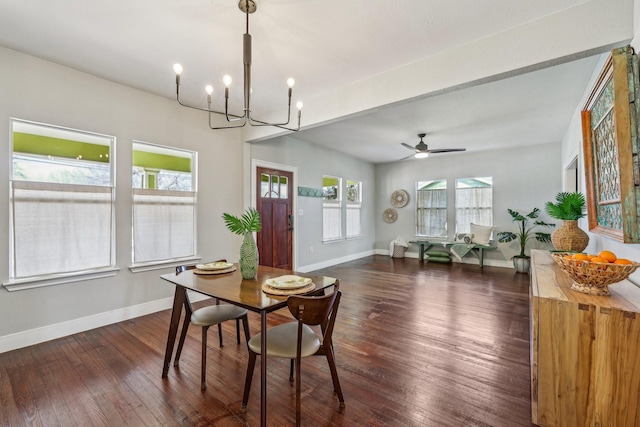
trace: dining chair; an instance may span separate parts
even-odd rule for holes
[[[246,309],[230,304],[221,304],[217,297],[215,300],[215,305],[209,305],[198,309],[194,311],[187,295],[186,305],[188,305],[174,361],[174,366],[178,366],[180,357],[188,329],[190,323],[202,327],[202,333],[201,390],[206,390],[206,355],[208,328],[214,325],[218,326],[219,343],[221,348],[223,346],[222,327],[222,323],[229,320],[236,320],[236,333],[237,343],[240,344],[240,321],[242,321],[245,338],[245,341],[249,341],[250,335],[248,323],[248,313]],[[176,274],[197,268],[194,265],[181,265],[176,267]],[[217,262],[224,262],[227,260],[220,260]]]
[[[296,425],[300,426],[301,364],[301,359],[309,356],[320,355],[326,356],[332,379],[335,393],[337,393],[341,409],[345,406],[344,399],[338,377],[332,340],[332,335],[341,295],[337,281],[333,291],[330,295],[316,296],[289,296],[287,303],[288,309],[297,320],[267,329],[267,347],[265,352],[261,347],[261,334],[254,335],[248,342],[249,356],[242,406],[246,410],[257,356],[277,357],[291,359],[290,382],[294,381],[293,368],[295,364],[296,398]],[[310,327],[320,325],[319,335]]]

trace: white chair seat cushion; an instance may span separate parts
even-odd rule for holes
[[[296,357],[297,345],[297,336],[298,322],[290,322],[268,329],[267,335],[267,356],[273,356],[293,359]],[[301,353],[301,357],[306,357],[315,354],[320,347],[321,343],[317,336],[309,326],[303,324]],[[258,354],[262,354],[261,347],[261,334],[257,334],[250,339],[248,343],[249,348],[254,352]]]
[[[198,326],[208,326],[218,324],[225,321],[239,318],[248,313],[246,309],[229,304],[222,304],[220,305],[213,305],[204,307],[194,311],[191,317],[191,323]]]

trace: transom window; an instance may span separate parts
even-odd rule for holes
[[[447,237],[447,185],[446,180],[442,179],[437,180],[422,181],[416,182],[416,235],[420,236],[437,237]]]

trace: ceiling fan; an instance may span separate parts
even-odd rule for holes
[[[429,149],[427,144],[423,143],[423,139],[426,135],[426,133],[420,133],[417,135],[420,139],[420,141],[417,145],[413,146],[403,143],[400,144],[411,150],[415,151],[414,155],[404,158],[414,157],[419,159],[428,157],[429,153],[436,153],[455,152],[466,151],[466,148],[457,148],[435,149]]]

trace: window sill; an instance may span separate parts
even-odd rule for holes
[[[120,269],[117,267],[108,267],[87,271],[60,274],[35,277],[11,280],[2,284],[7,290],[11,292],[31,289],[49,286],[96,279],[115,276]]]
[[[354,235],[352,236],[347,236],[346,240],[354,240],[361,239],[365,237],[364,235]]]
[[[344,238],[338,238],[334,239],[330,239],[324,240],[321,242],[324,244],[328,244],[337,243],[341,242],[345,240]]]
[[[157,270],[188,264],[193,264],[201,261],[202,257],[187,257],[183,258],[141,263],[132,264],[129,269],[132,273],[136,273]]]

